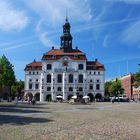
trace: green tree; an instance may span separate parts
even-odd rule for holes
[[[14,85],[13,84],[11,90],[12,88],[12,96],[15,97],[16,96],[21,97],[22,99],[23,95],[24,85],[24,81],[21,80],[17,81],[16,81]],[[19,95],[17,95],[17,94],[18,94]]]
[[[134,74],[134,82],[136,85],[140,85],[140,70]]]
[[[105,97],[110,97],[112,94],[112,81],[107,81],[105,84]]]
[[[0,59],[0,84],[1,86],[5,86],[9,87],[9,95],[7,96],[11,97],[11,88],[12,86],[15,82],[15,76],[13,67],[14,67],[9,61],[4,54]]]
[[[109,81],[105,83],[105,96],[107,97],[112,96],[116,96],[124,94],[123,93],[123,89],[121,83],[121,81],[116,78],[116,80]]]
[[[112,84],[112,92],[114,96],[122,95],[123,93],[123,89],[121,83],[121,81],[116,78],[117,79],[113,81]]]

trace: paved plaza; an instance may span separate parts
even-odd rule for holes
[[[16,106],[14,103],[8,103],[0,103],[0,140],[140,140],[140,103],[113,103],[115,104],[107,103],[93,103],[89,105],[72,105],[65,103],[45,103],[43,104],[39,103],[35,105],[30,105],[25,103],[21,103]]]

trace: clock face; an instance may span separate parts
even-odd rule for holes
[[[68,58],[64,57],[63,62],[63,66],[68,66]]]

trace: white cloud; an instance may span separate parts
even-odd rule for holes
[[[39,38],[40,40],[45,46],[50,47],[55,46],[55,49],[57,47],[58,49],[58,46],[50,39],[49,38],[47,34],[47,32],[41,32],[43,33],[39,33]]]
[[[66,10],[68,13],[68,18],[69,16],[71,20],[75,19],[74,20],[82,22],[84,21],[88,21],[92,18],[90,4],[89,5],[89,1],[85,0],[81,2],[81,0],[48,0],[25,0],[25,1],[29,7],[39,14],[41,17],[42,18],[46,18],[47,22],[51,24],[51,26],[53,25],[57,25],[57,23],[62,23],[66,15]]]
[[[21,11],[14,8],[16,7],[13,7],[13,6],[9,1],[5,0],[0,0],[0,30],[7,31],[16,30],[20,30],[26,27],[28,23],[28,17],[26,16],[24,11]]]
[[[30,42],[25,42],[18,44],[13,45],[8,47],[6,46],[2,46],[4,47],[0,48],[1,53],[4,51],[14,50],[19,49],[25,47],[29,47],[31,45],[36,43],[38,41],[28,41]]]
[[[80,22],[84,23],[90,21],[92,17],[91,12],[90,3],[89,5],[90,0],[85,0],[81,2],[81,0],[71,0],[73,1],[67,0],[25,0],[25,2],[29,8],[30,8],[37,13],[40,17],[40,21],[39,21],[37,26],[36,27],[36,31],[39,37],[41,42],[46,46],[49,47],[54,46],[59,47],[57,46],[56,46],[52,39],[52,35],[53,37],[57,31],[58,33],[58,27],[60,30],[60,25],[61,27],[63,23],[66,16],[66,10],[68,14],[68,18],[72,21],[76,23]],[[50,35],[51,33],[51,37],[50,39]]]
[[[121,41],[128,44],[136,45],[140,43],[140,38],[139,40],[140,34],[140,20],[136,22],[127,27],[122,33],[120,37],[121,37]]]
[[[103,47],[108,48],[109,46],[108,47],[109,43],[110,35],[108,33],[104,38],[103,43]]]

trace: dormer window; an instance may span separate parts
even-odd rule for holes
[[[52,58],[55,59],[56,57],[56,55],[53,55]]]
[[[74,55],[75,60],[78,56],[79,55]]]

